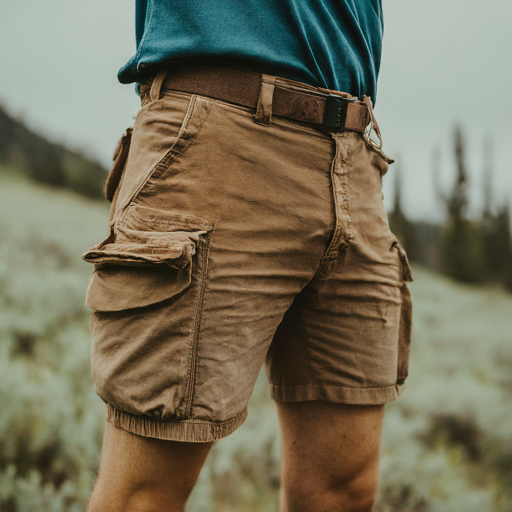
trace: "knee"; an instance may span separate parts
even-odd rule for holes
[[[349,512],[372,512],[376,500],[378,487],[378,481],[375,479],[367,479],[363,478],[348,482],[340,486],[339,491],[341,495],[341,499],[344,505],[343,510]]]
[[[377,494],[378,484],[376,480],[365,478],[357,478],[350,481],[342,482],[330,490],[331,498],[332,510],[342,510],[345,512],[371,512],[374,506]]]
[[[376,478],[372,478],[367,475],[347,480],[312,482],[308,485],[301,484],[284,490],[283,502],[287,505],[283,508],[287,512],[318,512],[328,510],[341,510],[345,512],[372,512],[376,499],[378,487],[378,482]]]

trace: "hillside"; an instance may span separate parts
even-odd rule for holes
[[[23,122],[13,117],[0,105],[0,164],[8,166],[38,182],[62,188],[67,188],[87,197],[96,198],[103,197],[103,186],[106,176],[106,170],[99,164],[79,152],[71,150],[63,145],[52,142],[28,128]]]
[[[80,259],[81,252],[105,236],[108,206],[73,193],[39,185],[15,171],[0,168],[0,512],[83,512],[97,469],[103,422],[103,403],[93,393],[89,373],[88,311],[82,303],[91,267]],[[480,288],[457,284],[431,271],[414,267],[415,281],[411,287],[415,303],[414,334],[410,375],[402,398],[387,407],[383,441],[381,489],[376,512],[510,512],[512,508],[512,410],[510,406],[512,391],[512,296],[496,288]],[[213,448],[187,511],[191,512],[277,512],[279,487],[277,418],[261,375],[251,401],[249,418],[243,427]]]

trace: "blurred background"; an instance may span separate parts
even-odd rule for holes
[[[512,165],[509,157],[512,135],[512,73],[509,56],[512,49],[512,3],[508,0],[453,0],[422,2],[384,0],[385,27],[384,48],[375,113],[383,134],[385,151],[397,160],[384,179],[384,193],[392,227],[410,255],[416,280],[410,286],[415,303],[411,372],[402,399],[386,407],[381,468],[381,487],[376,512],[511,512],[512,506],[512,240],[510,220],[512,201]],[[83,511],[97,471],[103,424],[103,404],[92,390],[89,373],[89,313],[83,304],[90,267],[79,258],[82,252],[105,236],[109,205],[102,198],[103,181],[117,140],[134,119],[139,103],[133,87],[118,84],[117,71],[135,51],[134,2],[57,0],[48,2],[0,0],[0,512]],[[260,376],[250,404],[249,418],[244,426],[214,447],[189,504],[188,511],[278,511],[279,469],[277,421],[273,404],[268,398],[264,376]]]

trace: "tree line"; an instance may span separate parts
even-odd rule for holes
[[[437,198],[444,207],[445,219],[442,224],[411,221],[404,212],[402,201],[402,177],[399,171],[396,176],[393,208],[389,215],[390,226],[407,251],[411,260],[442,272],[459,281],[467,283],[476,283],[491,282],[498,283],[512,291],[512,237],[510,207],[508,202],[495,204],[492,194],[493,163],[491,141],[485,143],[485,158],[483,186],[484,204],[479,218],[470,218],[468,214],[469,201],[468,194],[468,171],[466,155],[466,144],[461,127],[456,127],[454,131],[453,146],[455,165],[455,178],[450,191],[445,193],[439,183],[440,153],[435,151],[433,161],[433,176]]]

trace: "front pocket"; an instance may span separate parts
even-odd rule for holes
[[[95,270],[91,277],[86,297],[86,305],[97,311],[117,311],[147,306],[170,298],[185,290],[191,284],[193,259],[199,245],[205,242],[208,233],[214,226],[197,217],[176,215],[172,213],[133,205],[122,222],[110,224],[110,235],[99,244],[88,250],[83,256],[84,260],[95,264]]]
[[[158,176],[167,170],[171,164],[185,153],[201,130],[213,105],[211,100],[192,95],[188,97],[176,96],[164,97],[143,107],[139,113],[135,125],[130,150],[130,155],[127,162],[117,200],[115,218],[122,219],[125,215],[127,210],[141,190],[151,188]]]

